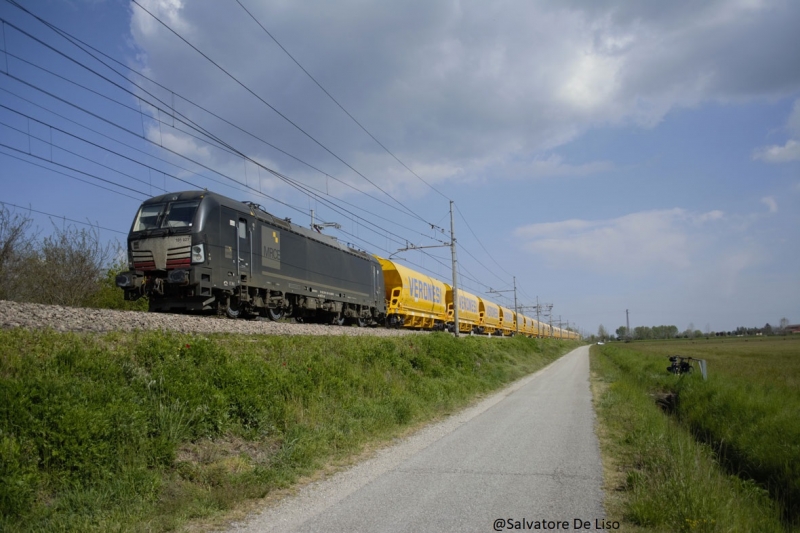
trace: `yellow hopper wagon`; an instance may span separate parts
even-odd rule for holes
[[[524,328],[522,327],[519,329],[524,333],[526,337],[535,337],[534,320],[529,317],[523,315],[524,324]]]
[[[387,304],[387,325],[391,327],[401,327],[432,330],[443,330],[448,319],[446,298],[450,288],[442,282],[392,261],[376,256],[383,271]]]
[[[500,325],[500,307],[496,304],[480,297],[479,299],[480,322],[479,329],[479,333],[492,335],[497,332]]]
[[[478,297],[459,288],[458,292],[459,308],[459,331],[466,333],[479,332],[480,322],[480,306]],[[448,327],[451,331],[454,331],[453,327],[454,319],[453,294],[452,287],[446,284],[447,290],[446,297],[447,305]]]
[[[499,328],[503,335],[509,336],[516,334],[516,321],[515,314],[512,310],[502,306],[500,306],[500,324]]]
[[[532,325],[533,335],[536,337],[542,337],[546,335],[543,328],[544,324],[536,319],[531,319]]]

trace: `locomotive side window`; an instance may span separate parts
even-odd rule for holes
[[[158,219],[165,205],[166,204],[152,204],[148,205],[144,205],[141,207],[136,219],[133,230],[134,232],[158,228],[157,227]]]
[[[173,228],[186,227],[191,226],[196,211],[199,204],[199,199],[192,201],[174,202],[168,205],[168,211],[164,220],[161,226]]]

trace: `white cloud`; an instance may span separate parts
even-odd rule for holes
[[[478,175],[482,162],[493,161],[499,169],[534,156],[529,175],[570,176],[594,174],[608,162],[575,164],[546,155],[590,129],[615,124],[653,127],[671,110],[710,101],[744,100],[791,93],[800,86],[800,71],[784,66],[800,63],[796,34],[800,3],[736,1],[634,3],[630,2],[531,2],[507,0],[491,4],[441,1],[394,3],[345,0],[335,3],[313,2],[252,3],[250,9],[335,97],[389,148],[412,167],[431,170],[433,181]],[[352,124],[244,13],[226,3],[148,0],[146,4],[242,81],[348,162],[376,153],[387,161],[371,174],[383,183],[399,183],[389,168],[396,163]],[[207,106],[248,129],[319,166],[331,157],[247,94],[133,5],[131,31],[151,74],[178,93]],[[290,173],[297,163],[273,153]],[[780,57],[781,61],[764,61],[763,57]],[[494,172],[499,178],[516,174]],[[408,183],[417,180],[406,173]]]
[[[768,196],[761,198],[761,202],[767,206],[770,213],[778,213],[778,206],[776,201],[774,197]]]
[[[781,163],[800,160],[800,142],[790,139],[782,146],[777,145],[769,146],[757,149],[753,157],[760,160],[770,163]]]
[[[770,163],[783,163],[798,160],[800,160],[800,143],[795,139],[800,138],[800,98],[794,102],[792,111],[787,121],[786,128],[793,137],[786,142],[784,146],[778,145],[773,145],[759,148],[754,151],[753,158],[761,160]]]
[[[605,161],[596,161],[588,163],[576,165],[565,162],[561,156],[553,154],[546,157],[540,157],[534,158],[528,165],[522,165],[519,170],[529,177],[551,177],[584,176],[610,171],[614,166],[611,162]]]
[[[534,224],[517,228],[514,233],[522,242],[525,249],[538,255],[554,266],[569,266],[580,269],[644,274],[657,270],[686,270],[693,266],[693,252],[706,237],[705,232],[708,224],[726,219],[721,211],[712,211],[704,213],[692,213],[680,208],[665,210],[656,210],[639,212],[612,219],[594,221],[575,219],[552,223]]]
[[[793,109],[787,122],[787,128],[793,135],[796,138],[800,137],[800,98],[794,102]]]
[[[188,32],[191,28],[179,14],[184,6],[182,0],[140,0],[141,5],[148,11],[171,26],[174,29],[179,32]],[[132,25],[144,36],[150,36],[154,35],[160,26],[159,22],[139,8],[132,5]]]
[[[187,158],[200,161],[202,163],[209,163],[211,156],[211,151],[208,145],[201,144],[198,141],[162,124],[160,128],[158,125],[148,125],[146,135],[147,139],[168,149],[183,155]]]

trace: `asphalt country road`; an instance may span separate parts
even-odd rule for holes
[[[603,524],[602,469],[589,384],[589,347],[583,345],[543,369],[442,422],[430,426],[398,444],[381,450],[376,456],[348,470],[312,484],[243,523],[232,525],[230,532],[332,532],[475,532],[537,530],[593,531]]]

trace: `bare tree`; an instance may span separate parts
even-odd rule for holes
[[[4,206],[0,210],[0,299],[16,299],[23,274],[23,266],[26,261],[34,252],[34,245],[35,237],[28,234],[32,225],[32,218],[19,213],[13,213]]]
[[[72,306],[86,305],[99,289],[99,285],[113,252],[112,243],[102,245],[98,228],[84,229],[79,230],[72,226],[60,229],[54,226],[54,233],[43,239],[37,248],[37,253],[26,263],[27,270],[24,299],[31,302]]]
[[[115,251],[119,253],[120,245],[116,242],[102,243],[99,228],[91,226],[87,229],[78,229],[73,226],[59,227],[54,224],[51,235],[39,239],[39,229],[33,229],[33,220],[25,214],[15,213],[0,205],[0,299],[72,306],[96,306],[122,308],[141,308],[141,305],[132,306],[123,301],[122,294],[113,283],[114,276],[124,263],[122,258],[112,264]]]
[[[598,337],[603,341],[607,340],[608,336],[609,336],[607,331],[603,325],[601,324],[598,329]]]

